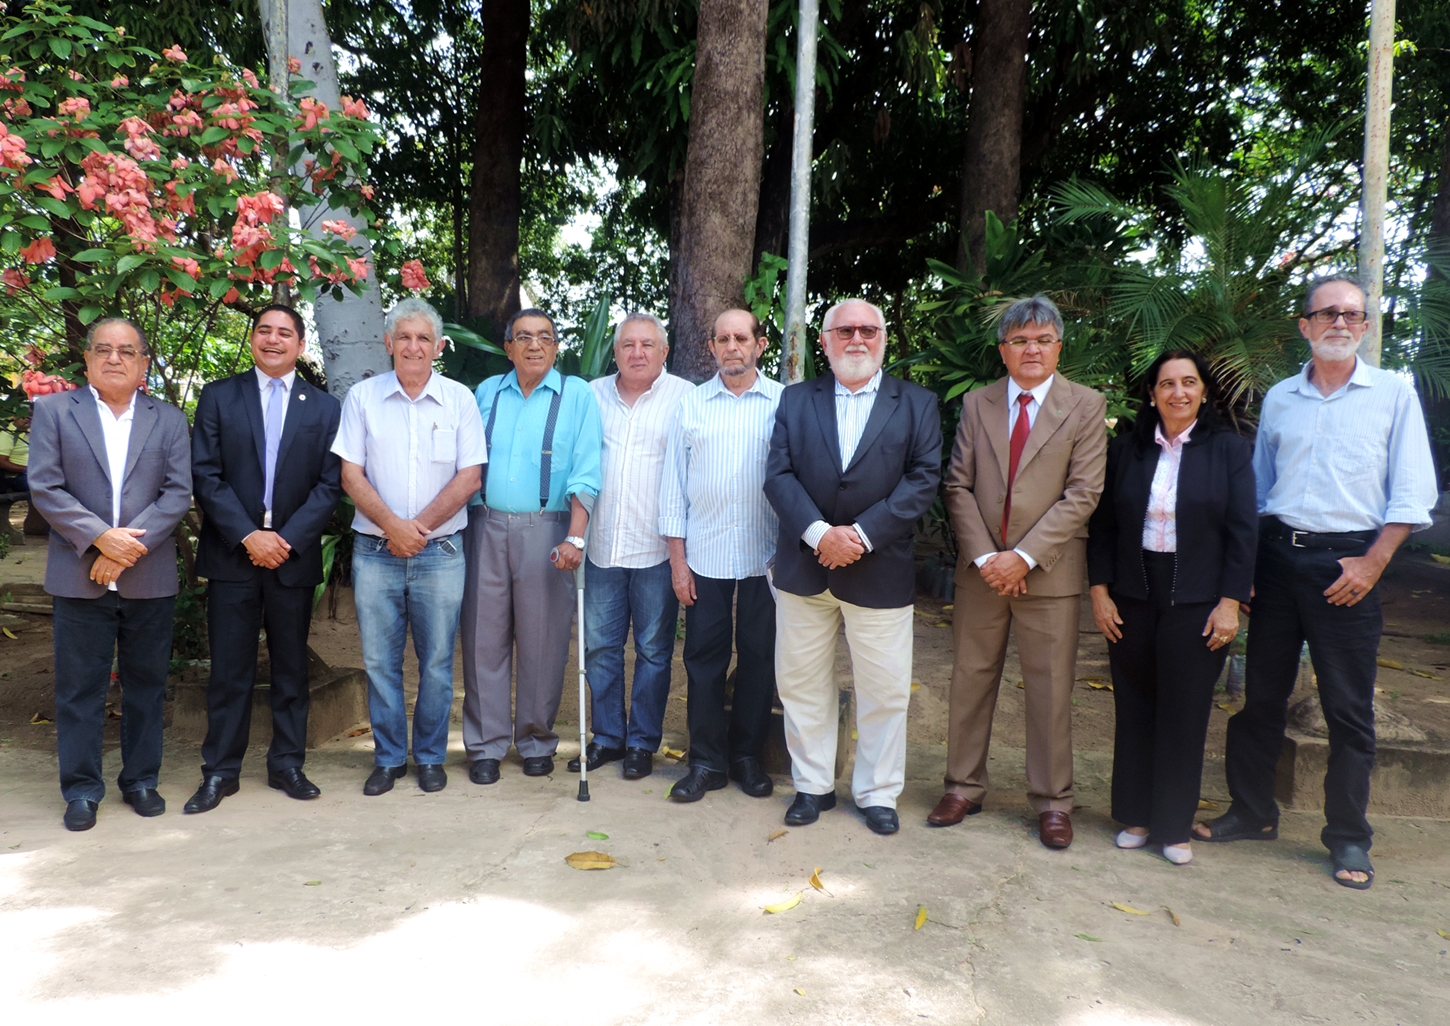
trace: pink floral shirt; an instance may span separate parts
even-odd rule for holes
[[[1150,551],[1168,553],[1176,552],[1177,545],[1176,522],[1177,486],[1183,446],[1189,440],[1197,420],[1170,442],[1162,435],[1161,422],[1155,429],[1155,441],[1163,449],[1156,466],[1147,506],[1142,537],[1142,547]]]

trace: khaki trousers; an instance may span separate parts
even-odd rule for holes
[[[1022,668],[1026,703],[1026,772],[1029,802],[1034,812],[1072,811],[1073,765],[1071,727],[1071,694],[1074,683],[1081,595],[1049,597],[1027,595],[1014,598],[1002,598],[974,572],[957,581],[953,623],[955,657],[950,701],[946,789],[979,804],[989,789],[987,762],[992,724],[1010,630],[1014,630]]]
[[[787,746],[791,755],[793,780],[797,792],[818,795],[834,793],[839,704],[834,668],[837,636],[843,619],[852,661],[856,707],[857,744],[851,794],[859,808],[880,806],[894,809],[905,780],[906,729],[912,661],[913,606],[883,609],[867,608],[840,601],[829,590],[810,597],[777,591],[776,683],[783,707]]]

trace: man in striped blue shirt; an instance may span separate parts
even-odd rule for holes
[[[768,344],[758,320],[747,310],[728,310],[717,316],[709,346],[720,371],[681,400],[666,457],[660,492],[659,530],[668,542],[674,591],[686,610],[685,664],[688,682],[689,772],[671,791],[672,799],[690,803],[736,779],[747,795],[766,798],[774,787],[760,762],[775,691],[775,604],[765,576],[767,563],[774,551],[778,522],[762,491],[767,453],[782,385],[760,374],[755,365]],[[732,601],[735,606],[736,679],[729,717],[725,711],[727,670],[731,659]]]
[[[1308,642],[1330,738],[1322,842],[1330,851],[1336,883],[1356,889],[1368,889],[1375,875],[1368,857],[1372,833],[1366,814],[1375,747],[1373,698],[1377,652],[1383,623],[1377,582],[1396,549],[1414,531],[1428,527],[1438,495],[1423,413],[1409,378],[1370,367],[1355,356],[1367,322],[1365,290],[1356,279],[1334,274],[1311,282],[1298,326],[1314,355],[1300,374],[1275,384],[1263,401],[1254,459],[1261,525],[1247,663],[1245,708],[1229,721],[1226,755],[1232,806],[1224,816],[1194,828],[1203,840],[1274,839],[1280,810],[1274,799],[1275,775],[1302,644]]]

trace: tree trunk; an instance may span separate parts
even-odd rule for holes
[[[769,0],[705,0],[700,9],[679,230],[679,260],[671,260],[671,302],[675,342],[674,371],[693,380],[706,380],[717,369],[705,343],[720,310],[743,303],[743,283],[751,276],[763,153],[765,40]]]
[[[370,267],[366,290],[360,295],[345,293],[341,303],[327,296],[314,303],[313,313],[330,393],[341,399],[355,382],[392,369],[383,339],[383,310],[374,267]],[[342,107],[336,68],[320,0],[286,0],[288,55],[301,60],[300,77],[315,83],[312,95],[334,111]],[[359,231],[351,243],[360,255],[372,258],[371,246],[363,232],[366,225],[346,211],[317,205],[302,212],[309,232],[321,238],[320,222],[325,219],[343,219]],[[279,55],[268,54],[271,61],[279,60]],[[263,4],[264,18],[268,4]]]
[[[985,211],[992,210],[1004,224],[1016,218],[1019,198],[1021,154],[1026,94],[1026,56],[1030,26],[1031,0],[980,0],[972,40],[972,85],[962,178],[961,233],[957,265],[965,272],[983,273],[985,265],[984,240]]]
[[[490,321],[495,341],[501,340],[503,324],[520,309],[519,248],[521,205],[521,167],[525,129],[525,89],[526,49],[530,20],[530,0],[486,0],[483,6],[484,38],[481,59],[483,69],[478,96],[469,208],[467,312],[471,318]]]

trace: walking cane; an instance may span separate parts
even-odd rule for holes
[[[580,741],[580,777],[577,801],[587,803],[590,799],[587,781],[586,709],[585,632],[584,627],[584,566],[582,558],[580,564],[575,570],[578,635],[578,670]]]

